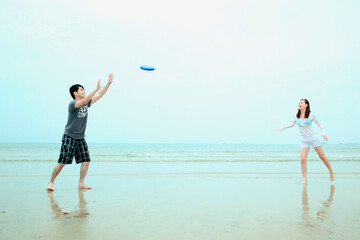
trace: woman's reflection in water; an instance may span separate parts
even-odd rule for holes
[[[307,191],[307,184],[305,183],[303,184],[302,201],[302,214],[301,218],[305,221],[303,223],[307,226],[308,226],[316,228],[320,228],[325,227],[320,224],[326,222],[330,223],[333,223],[331,218],[330,217],[330,213],[331,209],[330,207],[332,203],[334,195],[335,188],[334,184],[330,186],[330,194],[327,200],[323,202],[316,214],[315,216],[311,216],[309,212],[308,198]]]

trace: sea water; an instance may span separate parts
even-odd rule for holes
[[[92,162],[88,174],[99,175],[138,174],[235,174],[239,175],[260,174],[300,174],[300,149],[298,145],[282,144],[275,145],[269,144],[156,144],[88,143]],[[49,175],[59,156],[61,143],[0,143],[0,175]],[[336,174],[360,174],[360,144],[323,144],[323,149],[331,164]],[[328,174],[327,170],[314,149],[310,148],[308,159],[308,174]],[[61,174],[78,174],[79,164],[77,167],[67,169]]]

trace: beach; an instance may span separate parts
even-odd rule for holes
[[[355,110],[360,88],[360,1],[266,1],[216,1],[147,1],[79,1],[17,0],[0,2],[0,79],[2,84],[0,130],[0,240],[293,240],[360,240],[360,111]]]
[[[79,165],[67,166],[60,174],[55,183],[55,192],[49,192],[45,190],[51,171],[56,162],[42,160],[30,161],[18,160],[0,161],[0,190],[2,194],[0,202],[0,239],[280,239],[357,239],[360,234],[360,212],[359,201],[360,165],[357,159],[350,161],[332,161],[336,179],[332,184],[321,160],[308,162],[308,184],[301,184],[300,163],[295,161],[233,161],[222,161],[220,156],[219,161],[155,161],[151,162],[111,161],[93,161],[85,182],[94,188],[86,191],[77,189]]]

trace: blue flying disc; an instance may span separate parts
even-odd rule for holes
[[[140,69],[148,71],[153,71],[156,69],[154,67],[147,65],[144,65],[140,66]]]

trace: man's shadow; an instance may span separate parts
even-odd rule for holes
[[[78,209],[74,211],[66,212],[62,211],[62,210],[54,199],[53,195],[53,191],[47,191],[48,196],[50,203],[51,208],[55,216],[54,217],[55,219],[60,218],[64,219],[79,218],[86,218],[89,214],[89,213],[86,206],[87,204],[84,197],[84,192],[90,189],[80,189],[78,190],[79,200],[79,207]]]
[[[319,208],[315,216],[311,216],[309,209],[308,200],[307,188],[307,184],[305,183],[303,184],[302,201],[302,213],[301,217],[304,221],[305,225],[317,228],[318,225],[322,225],[319,223],[325,222],[329,222],[333,223],[331,218],[330,215],[331,210],[331,206],[334,196],[335,186],[333,185],[330,186],[330,193],[328,199],[323,202],[322,201],[322,205]]]

